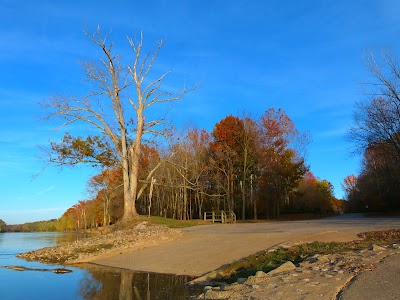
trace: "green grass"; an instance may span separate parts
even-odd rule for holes
[[[146,221],[153,224],[160,225],[164,225],[170,228],[183,228],[195,226],[205,224],[203,220],[179,220],[161,217],[155,216],[148,217],[146,216],[140,216],[139,218],[141,222]]]

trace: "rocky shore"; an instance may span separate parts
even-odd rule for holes
[[[146,222],[141,222],[133,228],[117,230],[103,235],[97,235],[70,243],[65,243],[52,247],[48,247],[20,254],[16,256],[30,261],[39,261],[44,263],[61,264],[71,264],[85,262],[90,262],[92,259],[142,248],[170,240],[180,238],[182,234],[181,231],[175,229],[173,230],[163,225],[153,225]]]
[[[261,299],[306,299],[310,300],[325,299],[340,299],[340,292],[358,275],[363,272],[367,272],[373,270],[378,264],[382,260],[389,255],[400,254],[400,250],[395,246],[391,245],[386,247],[381,247],[372,245],[370,249],[340,254],[324,255],[315,255],[306,259],[297,266],[290,262],[285,263],[280,267],[268,273],[259,271],[253,276],[246,278],[239,278],[237,282],[229,285],[222,282],[206,286],[203,294],[199,295],[196,299],[228,299],[232,300],[237,299]]]

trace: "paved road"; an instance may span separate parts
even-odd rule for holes
[[[400,283],[400,254],[387,257],[374,271],[363,273],[356,278],[357,279],[345,289],[340,298],[342,300],[355,300],[364,299],[385,300],[400,299],[400,291],[399,287]]]
[[[360,214],[353,214],[315,220],[279,222],[254,223],[220,224],[198,226],[184,229],[184,235],[181,239],[135,251],[96,260],[92,263],[138,271],[190,275],[199,276],[244,257],[248,256],[256,252],[273,247],[280,244],[289,244],[297,242],[307,242],[316,240],[325,241],[345,241],[357,239],[356,234],[363,231],[386,228],[400,227],[400,218],[365,218]]]

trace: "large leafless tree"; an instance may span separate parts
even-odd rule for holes
[[[354,115],[354,123],[350,131],[349,138],[354,141],[358,152],[363,153],[369,146],[384,145],[389,145],[392,147],[384,147],[389,151],[389,155],[394,156],[400,163],[400,66],[397,57],[389,51],[383,51],[380,58],[371,53],[366,62],[367,68],[371,76],[371,80],[364,83],[366,99],[356,104]]]
[[[93,84],[89,94],[81,98],[61,96],[54,97],[43,106],[51,112],[46,118],[63,120],[60,129],[73,123],[82,123],[87,125],[87,129],[96,134],[85,137],[75,137],[67,133],[61,142],[52,142],[48,156],[49,161],[61,165],[74,165],[80,163],[98,164],[103,166],[118,165],[123,167],[124,211],[122,221],[127,221],[137,216],[135,204],[138,191],[138,180],[139,160],[143,136],[147,134],[165,135],[165,115],[159,118],[153,118],[148,112],[152,106],[162,103],[180,100],[189,90],[184,88],[178,92],[172,93],[163,89],[162,84],[169,71],[155,78],[151,72],[158,54],[163,45],[161,40],[153,52],[143,53],[143,38],[141,34],[138,41],[128,38],[128,42],[131,48],[132,58],[130,62],[125,64],[126,59],[122,60],[120,55],[114,54],[114,43],[108,41],[108,35],[101,35],[100,26],[92,36],[85,31],[86,37],[101,51],[100,63],[86,62],[82,64],[87,80]]]

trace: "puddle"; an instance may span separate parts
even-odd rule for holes
[[[164,299],[172,299],[176,300],[183,299],[189,299],[202,293],[204,287],[190,286],[186,284],[194,278],[187,276],[179,276],[168,274],[149,273],[135,272],[128,270],[112,268],[89,264],[79,266],[87,270],[87,275],[82,278],[79,286],[80,296],[84,299]]]

